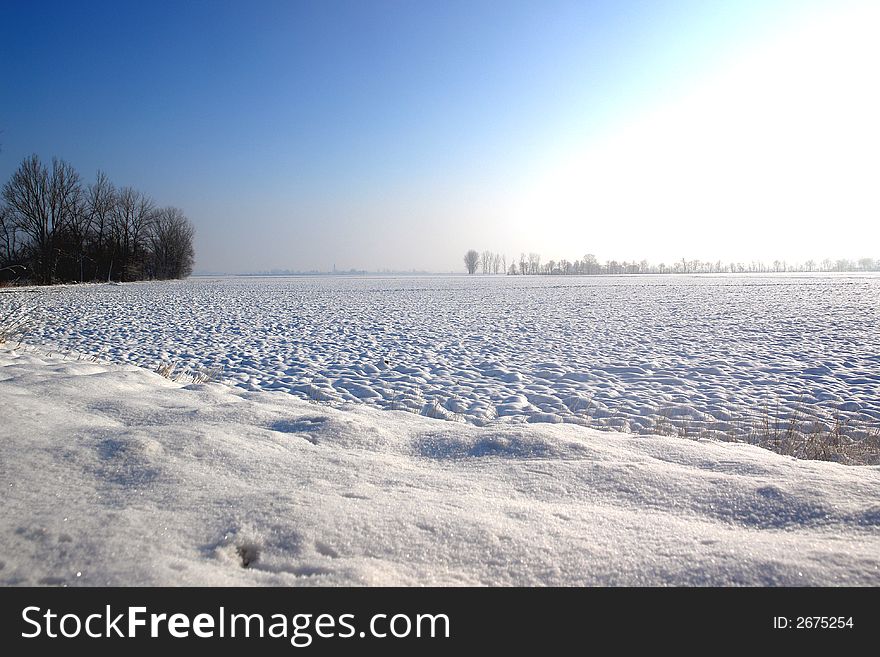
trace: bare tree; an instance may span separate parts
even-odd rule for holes
[[[18,227],[30,238],[33,251],[36,275],[41,282],[48,283],[53,279],[59,255],[57,242],[78,210],[82,192],[79,174],[65,161],[54,158],[51,173],[44,166],[36,154],[25,159],[3,188],[3,196]]]
[[[139,277],[145,253],[145,241],[149,224],[153,217],[154,204],[146,195],[130,187],[124,187],[119,193],[111,214],[111,226],[113,241],[113,258],[118,260],[120,281],[132,280]]]
[[[17,235],[19,228],[13,218],[12,213],[6,205],[0,204],[0,268],[14,264],[19,256],[19,249]]]
[[[492,272],[497,275],[502,265],[502,256],[498,253],[494,253],[492,260]]]
[[[77,235],[76,239],[83,238],[88,229],[83,220],[83,190],[80,176],[73,166],[63,160],[53,158],[52,169],[49,179],[50,217],[52,217],[53,228],[50,278],[55,280],[59,261],[63,259],[69,262],[77,260],[79,254],[74,251],[81,251],[74,242],[71,249],[71,235]]]
[[[481,268],[483,274],[487,274],[491,272],[491,266],[493,258],[493,254],[488,250],[482,252],[480,259]]]
[[[167,207],[155,211],[148,228],[149,257],[147,266],[150,277],[162,279],[183,278],[191,274],[194,260],[194,227],[179,208]]]
[[[95,182],[89,185],[86,191],[86,210],[90,217],[92,230],[91,238],[92,242],[91,249],[94,268],[94,278],[98,279],[100,271],[109,273],[112,247],[112,239],[111,222],[117,199],[116,190],[113,184],[102,171],[97,171]]]
[[[464,262],[467,268],[468,274],[474,274],[477,268],[480,259],[480,255],[476,250],[471,249],[465,254],[464,258]]]
[[[194,227],[179,209],[167,208],[157,211],[148,197],[130,187],[118,191],[100,170],[94,183],[83,189],[79,174],[65,160],[53,159],[51,169],[47,168],[36,154],[25,159],[0,190],[0,267],[4,276],[27,274],[32,282],[45,283],[87,279],[86,262],[94,263],[88,274],[127,281],[147,276],[166,278],[190,275],[194,261]]]
[[[542,264],[540,255],[533,252],[528,255],[521,253],[518,261],[511,257],[510,268],[506,267],[507,259],[503,254],[487,251],[476,255],[474,269],[481,263],[485,274],[505,272],[509,275],[525,274],[568,275],[695,274],[718,273],[754,273],[812,271],[880,271],[880,259],[862,257],[856,260],[844,259],[832,260],[827,258],[818,263],[814,260],[808,260],[803,263],[778,259],[768,263],[756,260],[746,263],[733,261],[729,262],[682,258],[670,266],[663,263],[655,265],[646,260],[607,260],[602,265],[594,254],[586,254],[579,260],[550,260]]]
[[[583,264],[585,269],[585,273],[590,274],[599,274],[599,262],[594,254],[586,254],[583,258]]]
[[[81,188],[72,201],[62,237],[62,244],[58,250],[74,268],[75,275],[81,283],[84,279],[84,261],[86,257],[86,245],[91,236],[93,219],[86,202],[86,198]],[[71,275],[69,269],[65,278]]]
[[[541,258],[539,254],[533,252],[529,254],[528,259],[529,272],[532,274],[539,274],[540,270]]]

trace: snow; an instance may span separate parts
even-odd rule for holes
[[[879,585],[880,577],[880,467],[797,460],[744,444],[603,432],[569,423],[453,422],[358,402],[340,405],[307,401],[289,393],[213,383],[182,385],[143,368],[47,354],[46,348],[0,346],[0,486],[5,496],[0,522],[0,585]],[[316,354],[291,331],[280,334],[254,304],[245,337],[235,338],[228,323],[205,323],[198,306],[184,303],[185,296],[224,290],[202,282],[180,285],[179,306],[126,309],[120,321],[109,321],[122,307],[115,293],[137,300],[155,293],[150,285],[59,292],[54,307],[69,323],[76,313],[63,313],[60,302],[85,298],[75,308],[86,316],[71,326],[70,336],[78,335],[100,315],[112,338],[96,341],[139,360],[164,347],[141,341],[145,332],[180,337],[180,353],[225,341],[233,357],[259,368],[274,352],[259,357],[251,340],[284,341],[286,353]],[[530,393],[508,394],[507,409],[528,408]],[[367,338],[350,331],[349,355],[366,346]],[[413,361],[402,339],[391,366]],[[301,314],[276,320],[309,332]],[[343,355],[329,348],[320,367]],[[222,309],[226,317],[246,310],[243,306]],[[449,340],[468,341],[463,331]],[[320,380],[320,390],[336,389]]]
[[[854,427],[875,426],[880,418],[880,320],[875,300],[880,297],[880,276],[827,275],[679,277],[675,276],[588,277],[256,278],[195,279],[174,283],[75,286],[5,291],[0,296],[0,310],[19,307],[29,313],[28,343],[154,369],[162,363],[193,371],[216,370],[216,379],[247,390],[273,390],[338,405],[353,402],[488,425],[503,422],[572,423],[653,435],[664,421],[693,435],[721,437],[762,424],[765,411],[782,421],[794,414],[831,425],[838,417]]]

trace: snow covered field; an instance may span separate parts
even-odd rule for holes
[[[880,585],[880,467],[797,460],[744,444],[622,434],[560,424],[492,423],[484,428],[354,403],[340,408],[308,402],[282,392],[256,392],[215,383],[182,386],[146,369],[45,356],[41,349],[0,347],[0,485],[4,498],[0,524],[0,585],[392,584],[591,585]],[[95,325],[91,340],[138,359],[151,347],[136,340],[160,335],[170,344],[175,329],[159,329],[165,319],[176,317],[182,346],[219,344],[221,334],[232,335],[228,319],[204,326],[204,312],[185,299],[227,295],[230,283],[196,282],[175,287],[173,306],[137,307],[127,311],[118,297],[143,301],[159,294],[151,285],[46,294],[44,304],[78,300],[83,316],[71,336],[90,330],[86,317],[102,316],[113,339],[105,342]],[[254,324],[240,340],[240,361],[271,362],[246,348],[261,336],[274,345],[286,344],[269,323],[267,310],[242,304],[215,310]],[[348,352],[340,344],[321,364],[367,348],[365,336]],[[304,357],[321,353],[294,333]],[[482,348],[465,339],[475,322],[457,338],[478,354]],[[456,358],[450,344],[427,352]],[[416,353],[400,341],[397,359]],[[339,316],[316,319],[327,330]],[[298,297],[291,292],[287,306],[295,309]],[[382,381],[376,373],[358,379]],[[530,374],[529,381],[553,381]]]
[[[577,278],[537,277],[234,278],[2,291],[0,309],[23,306],[31,315],[28,343],[153,368],[165,363],[181,371],[215,370],[215,379],[249,390],[276,390],[331,404],[354,401],[480,425],[517,422],[574,423],[637,433],[663,433],[726,437],[793,414],[831,426],[837,416],[857,427],[876,427],[880,421],[880,277],[873,275],[790,275],[786,276],[624,277]]]

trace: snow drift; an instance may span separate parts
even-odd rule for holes
[[[218,384],[181,385],[144,369],[46,357],[28,349],[0,349],[0,484],[6,496],[0,523],[0,585],[875,585],[880,583],[880,468],[797,461],[752,446],[600,432],[573,425],[537,424],[484,428],[358,405],[338,409],[271,392],[251,392]]]

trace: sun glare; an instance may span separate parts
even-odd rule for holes
[[[880,60],[880,7],[870,6],[831,16],[815,17],[780,38],[743,54],[720,72],[676,100],[577,148],[563,161],[539,174],[535,185],[514,202],[511,212],[519,237],[552,250],[559,244],[584,244],[594,251],[614,256],[672,258],[688,254],[712,257],[788,257],[800,254],[820,255],[851,254],[854,233],[862,240],[877,240],[880,210],[876,187],[880,174],[880,88],[876,84],[876,65]],[[555,256],[580,257],[580,253],[560,253]]]

